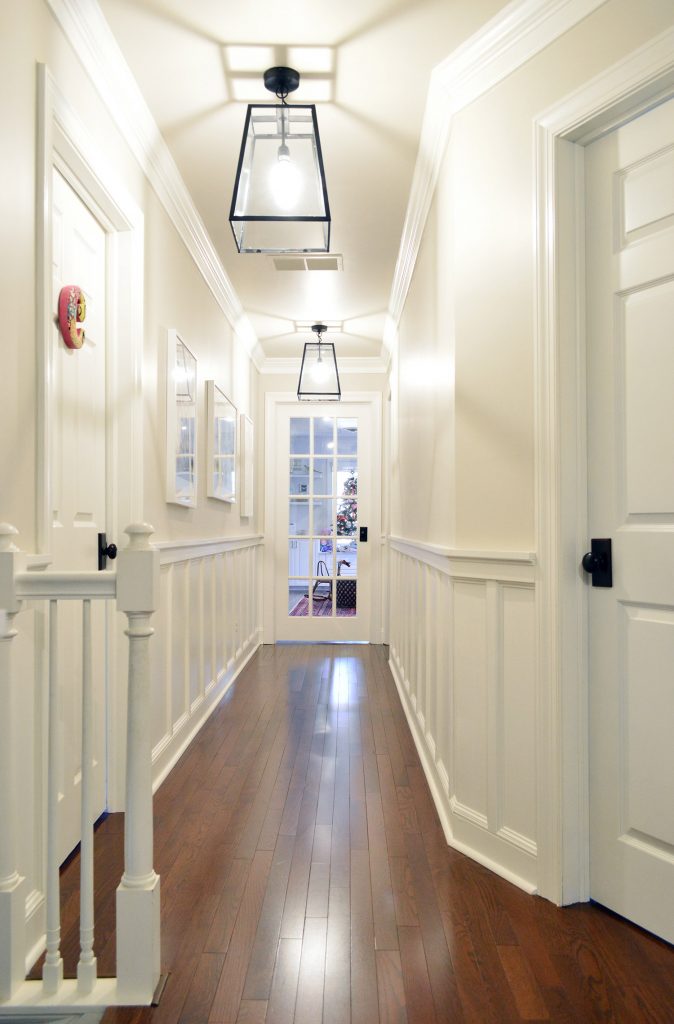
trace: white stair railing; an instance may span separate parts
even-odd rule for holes
[[[15,546],[16,530],[8,524],[0,524],[0,835],[0,1017],[24,1012],[73,1011],[116,1005],[148,1005],[151,1001],[160,976],[160,882],[153,868],[149,641],[154,631],[150,623],[159,595],[159,553],[149,542],[152,529],[147,523],[128,526],[129,545],[119,553],[116,572],[64,573],[26,571],[26,556]],[[94,909],[92,784],[93,688],[91,640],[91,600],[113,600],[126,617],[129,645],[124,873],[117,891],[117,977],[98,979],[94,946]],[[46,953],[42,981],[25,981],[26,899],[24,880],[17,862],[17,829],[14,781],[19,762],[14,738],[12,698],[16,682],[11,673],[12,639],[17,635],[14,622],[25,600],[43,600],[49,603],[49,688],[47,770]],[[80,953],[76,980],[64,980],[60,944],[60,907],[57,829],[59,763],[57,742],[58,696],[57,663],[58,607],[62,600],[82,601],[82,729]]]

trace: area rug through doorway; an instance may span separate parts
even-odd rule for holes
[[[309,614],[309,602],[308,597],[303,596],[292,609],[288,614],[292,617],[302,616],[307,617]],[[332,616],[332,601],[314,602],[313,617]],[[337,608],[336,613],[337,617],[351,617],[356,615],[356,608]]]

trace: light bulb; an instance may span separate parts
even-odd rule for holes
[[[324,383],[329,379],[331,371],[329,365],[323,360],[321,351],[319,351],[317,360],[312,368],[311,373],[312,377],[315,382],[320,384]]]
[[[278,157],[270,169],[269,182],[271,191],[277,206],[283,210],[292,210],[297,204],[302,191],[302,176],[296,165],[290,158],[290,154],[287,145],[283,144],[278,148]]]

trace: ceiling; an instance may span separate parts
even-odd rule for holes
[[[338,356],[380,356],[387,309],[418,146],[431,69],[505,5],[501,0],[286,0],[109,0],[98,2],[152,112],[260,342],[265,358],[299,356],[309,323],[322,320],[332,327],[326,338],[336,342]],[[262,71],[279,63],[298,68],[303,79],[289,102],[316,102],[332,218],[331,253],[343,256],[341,270],[278,271],[270,255],[239,255],[227,220],[247,101],[273,101],[262,85]]]

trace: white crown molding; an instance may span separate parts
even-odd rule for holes
[[[396,342],[396,329],[400,321],[411,282],[426,222],[444,155],[453,116],[510,74],[605,3],[607,0],[515,0],[432,71],[419,147],[389,302],[390,326],[384,337],[384,348],[392,348]]]
[[[132,153],[151,184],[208,286],[255,365],[260,361],[256,356],[256,340],[248,323],[242,331],[239,326],[244,322],[244,310],[175,162],[131,71],[96,0],[46,0],[67,39],[71,41],[75,52]]]
[[[364,374],[384,374],[388,372],[389,358],[382,356],[371,357],[338,357],[338,368],[340,375],[355,373]],[[258,367],[261,374],[266,375],[299,374],[301,359],[300,354],[296,357],[266,357]]]

